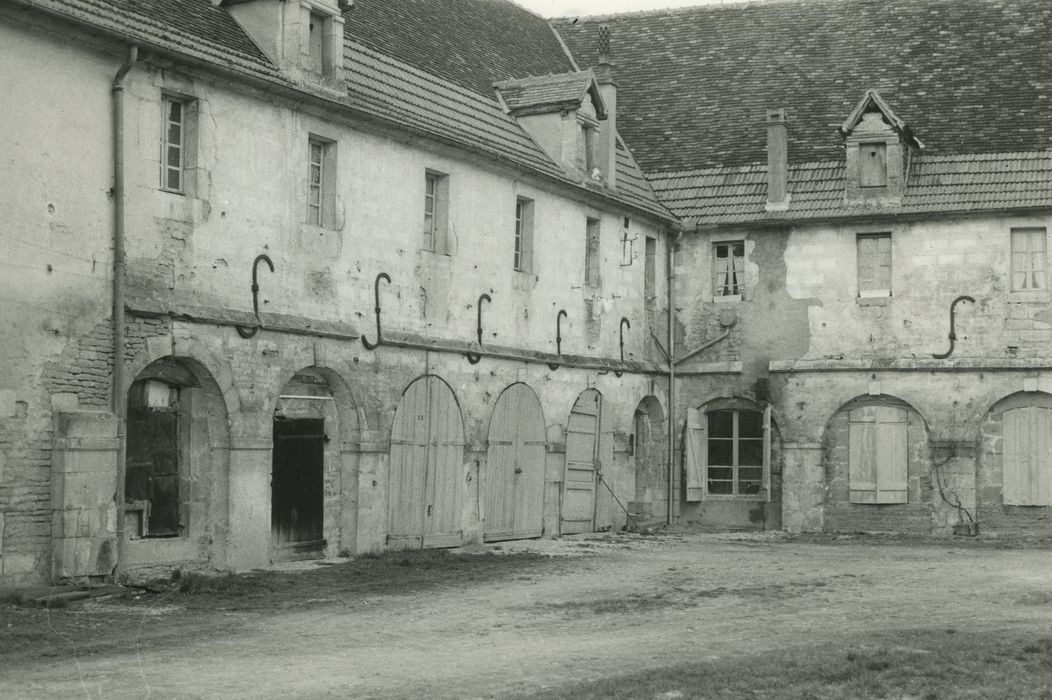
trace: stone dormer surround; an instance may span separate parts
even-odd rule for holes
[[[351,0],[212,0],[214,4],[222,6],[260,49],[290,80],[338,91],[343,89],[344,22],[342,11],[351,7]]]
[[[506,112],[515,118],[519,124],[543,150],[573,178],[588,183],[603,185],[608,183],[611,163],[616,167],[616,161],[603,159],[610,150],[601,142],[609,128],[607,106],[603,99],[595,74],[590,70],[576,72],[502,81],[494,84],[499,99]]]
[[[845,202],[851,204],[869,204],[881,206],[901,205],[905,190],[912,148],[920,149],[924,145],[912,136],[907,125],[897,117],[876,91],[869,90],[839,130],[844,135],[845,159]]]

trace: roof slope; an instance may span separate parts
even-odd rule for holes
[[[822,218],[891,215],[913,215],[937,212],[965,212],[998,209],[1048,207],[1052,199],[1052,150],[1035,152],[938,155],[923,153],[913,159],[901,206],[879,206],[844,203],[844,160],[806,163],[791,166],[789,172],[790,205],[786,212],[766,212],[766,164],[665,173],[652,176],[651,181],[661,200],[688,224],[712,225],[766,221],[775,222]]]
[[[648,173],[765,162],[764,110],[785,107],[789,121],[791,163],[842,159],[841,141],[835,131],[868,89],[875,89],[934,154],[1040,151],[1052,147],[1052,127],[1046,126],[1052,104],[1052,3],[1044,0],[791,0],[783,2],[699,7],[553,22],[582,67],[595,66],[598,25],[604,22],[611,26],[611,50],[618,83],[618,127]]]
[[[499,105],[491,85],[482,93],[427,72],[396,58],[348,39],[344,48],[348,94],[339,101],[355,113],[435,138],[513,166],[527,169],[579,189],[587,189],[668,220],[674,217],[660,203],[628,151],[618,151],[618,173],[626,184],[616,192],[605,192],[570,178]],[[149,4],[132,0],[20,0],[20,4],[41,9],[62,17],[184,55],[265,79],[274,85],[302,90],[301,86],[287,82],[223,9],[213,6],[209,0],[149,0]],[[408,0],[384,0],[393,6],[416,5]],[[448,0],[457,3],[491,4],[483,0]],[[416,17],[413,21],[426,24],[426,17]],[[546,23],[545,30],[559,46]],[[515,7],[509,3],[492,2],[496,5]],[[423,32],[418,26],[407,34]],[[370,0],[357,0],[355,8]],[[461,27],[462,35],[472,27]],[[473,27],[483,33],[484,27]]]
[[[354,6],[345,15],[345,34],[348,39],[485,95],[493,95],[492,83],[508,79],[567,72],[575,70],[557,38],[546,20],[512,3],[492,0],[355,0]]]

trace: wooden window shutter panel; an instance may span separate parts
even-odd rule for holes
[[[772,498],[771,491],[771,446],[772,442],[771,425],[771,406],[767,405],[764,409],[763,430],[763,488],[764,498],[766,502],[771,502]]]
[[[876,434],[877,482],[876,503],[908,503],[908,481],[907,414],[905,410],[893,407],[879,407],[876,411]]]
[[[698,409],[687,409],[687,427],[684,442],[684,462],[686,474],[686,493],[685,500],[694,502],[702,501],[704,497],[706,472],[704,454],[706,447],[707,428],[704,412]]]
[[[1032,477],[1034,500],[1034,505],[1052,506],[1052,409],[1042,407],[1037,409],[1040,417],[1037,424],[1038,433],[1040,436],[1038,449],[1032,462]]]
[[[876,502],[877,473],[876,468],[876,422],[875,407],[862,407],[851,411],[849,415],[849,464],[848,468],[849,484],[849,502],[866,504]]]
[[[1026,413],[1028,409],[1021,408],[1005,411],[1002,417],[1002,440],[1003,452],[1002,457],[1003,503],[1007,505],[1030,505],[1027,492],[1029,452],[1031,448],[1029,442],[1029,417]]]

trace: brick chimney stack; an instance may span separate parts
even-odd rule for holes
[[[606,108],[607,116],[605,125],[601,128],[600,157],[601,168],[607,185],[610,189],[616,189],[617,181],[617,149],[617,84],[614,78],[613,66],[610,61],[611,56],[610,43],[610,28],[604,24],[599,27],[598,45],[599,61],[595,71],[601,96]]]
[[[765,208],[768,211],[784,211],[788,209],[790,198],[788,189],[787,124],[784,109],[768,110],[766,117],[768,169],[767,176],[767,200]]]

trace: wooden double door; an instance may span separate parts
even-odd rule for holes
[[[489,432],[485,479],[484,541],[495,541],[540,537],[543,532],[543,505],[546,446],[544,421],[540,403],[533,391],[524,384],[518,383],[510,386],[500,396],[492,414]]]
[[[389,546],[396,549],[459,546],[462,542],[462,496],[464,488],[464,436],[461,415],[455,396],[447,384],[436,376],[425,376],[413,382],[406,390],[396,409],[391,438],[389,494]]]
[[[274,420],[273,427],[274,448],[273,453],[271,491],[271,512],[273,556],[276,560],[292,559],[322,554],[325,544],[323,533],[324,489],[324,449],[326,438],[323,419]]]
[[[599,457],[602,398],[598,391],[589,388],[579,396],[570,413],[566,437],[566,464],[564,477],[562,509],[560,527],[561,535],[595,531],[596,522],[597,491],[601,464]]]

